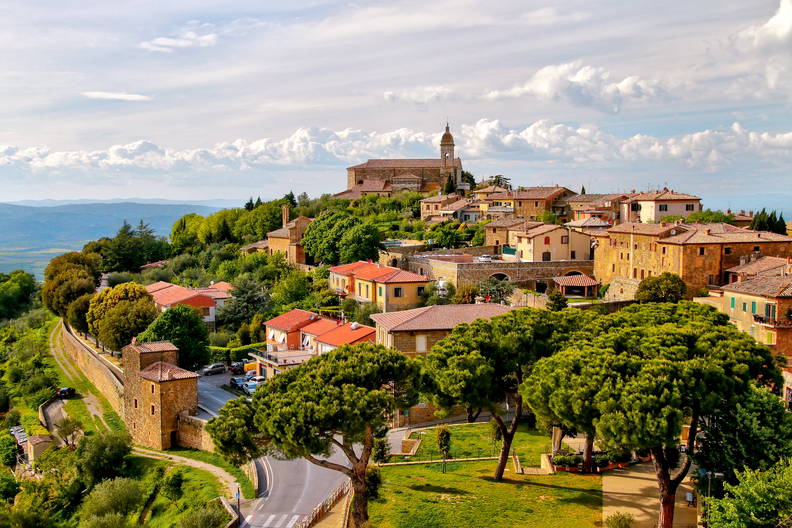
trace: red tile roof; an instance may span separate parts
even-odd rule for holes
[[[341,275],[352,275],[356,278],[375,282],[388,283],[413,282],[427,282],[431,280],[425,276],[376,263],[372,263],[360,261],[355,263],[331,267],[330,266],[329,271]]]
[[[629,200],[630,202],[639,201],[668,201],[683,200],[687,201],[694,200],[700,200],[700,197],[688,194],[678,193],[668,189],[642,192],[633,196]]]
[[[320,318],[320,319],[305,326],[299,329],[301,332],[312,335],[317,336],[321,335],[339,326],[339,322],[331,319]]]
[[[338,199],[343,199],[354,200],[359,199],[363,197],[363,193],[357,188],[352,188],[332,195],[333,198]]]
[[[169,341],[160,341],[156,342],[138,343],[136,342],[126,346],[133,348],[139,353],[156,353],[172,351],[178,351],[178,348],[174,344]]]
[[[159,281],[145,286],[146,289],[150,294],[157,291],[174,286],[172,283],[161,281]]]
[[[600,282],[584,274],[579,274],[577,275],[554,277],[553,281],[560,286],[571,287],[583,287],[596,286]]]
[[[349,169],[386,168],[394,169],[395,168],[438,168],[444,166],[444,159],[439,158],[421,159],[370,159],[363,163],[349,167]],[[455,167],[461,167],[461,162],[460,158],[456,158],[452,161]]]
[[[733,267],[726,270],[727,272],[736,273],[743,273],[747,275],[761,275],[765,276],[782,275],[788,264],[788,258],[768,256],[763,256],[759,258]]]
[[[346,344],[353,344],[365,340],[373,342],[375,337],[376,329],[372,327],[355,323],[347,323],[330,330],[315,338],[315,341],[333,346],[340,346]]]
[[[443,202],[451,200],[456,200],[460,198],[459,196],[453,194],[449,195],[439,194],[441,195],[436,195],[425,198],[421,200],[422,203],[426,203]]]
[[[220,281],[214,283],[210,285],[210,287],[222,290],[227,292],[231,292],[234,288],[233,285],[225,281]]]
[[[377,180],[365,179],[362,184],[358,186],[359,190],[363,192],[382,192],[391,190],[391,186],[389,182],[385,180]]]
[[[488,201],[493,200],[506,200],[510,199],[527,200],[543,200],[550,199],[566,192],[572,192],[563,187],[533,187],[515,191],[508,191],[491,194],[486,198]]]
[[[490,185],[480,189],[475,189],[471,192],[476,193],[494,193],[505,192],[509,190],[499,186],[494,186]]]
[[[299,329],[313,322],[319,318],[317,314],[307,311],[299,309],[292,309],[292,310],[265,322],[263,324],[269,327],[284,331],[289,332]]]
[[[395,312],[372,314],[370,318],[390,332],[399,331],[442,330],[450,330],[462,323],[469,323],[482,318],[486,319],[511,311],[513,307],[497,304],[488,303],[484,304],[436,305]]]
[[[158,289],[152,292],[150,292],[156,304],[167,307],[176,304],[184,303],[189,300],[193,305],[206,306],[215,306],[215,302],[213,298],[206,294],[176,285],[169,285],[171,286]]]
[[[212,287],[206,288],[197,288],[193,290],[197,293],[208,296],[215,300],[222,299],[229,299],[233,296],[229,292]]]
[[[760,296],[768,298],[792,297],[792,276],[767,277],[763,276],[756,276],[758,277],[732,283],[721,287],[722,290],[726,291]]]
[[[533,238],[554,231],[558,229],[562,229],[565,231],[567,229],[559,225],[553,224],[544,224],[531,228],[526,231],[522,233],[517,233],[517,238]]]
[[[165,382],[175,380],[180,380],[194,378],[199,378],[198,374],[168,363],[158,361],[148,366],[139,373],[140,377],[155,382]]]

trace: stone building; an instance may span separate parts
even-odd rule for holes
[[[198,399],[197,374],[178,367],[178,349],[170,342],[137,343],[134,339],[132,343],[123,348],[122,359],[124,375],[124,388],[123,415],[133,443],[154,449],[161,450],[179,445],[179,414],[195,415],[198,411]]]
[[[282,227],[274,231],[267,233],[267,251],[271,255],[277,252],[284,254],[288,263],[292,265],[309,263],[301,241],[307,228],[314,219],[303,216],[298,217],[293,220],[289,221],[289,206],[285,204],[282,208]]]
[[[411,191],[428,193],[441,191],[450,175],[458,188],[466,188],[462,181],[462,166],[461,159],[455,156],[455,144],[447,124],[440,142],[440,154],[439,158],[421,159],[371,159],[363,163],[347,168],[347,190],[334,196],[338,198],[355,199],[368,194],[387,196],[404,191]]]
[[[631,198],[635,193],[628,193],[624,194],[580,194],[567,197],[560,201],[568,207],[568,217],[573,221],[582,221],[590,218],[599,219],[611,224],[618,224],[621,220],[621,204]]]
[[[680,216],[686,219],[691,213],[703,211],[703,206],[699,197],[681,193],[665,188],[661,190],[650,191],[634,194],[628,198],[620,201],[620,212],[619,217],[621,222],[636,222],[647,223],[660,222],[665,216]]]
[[[487,215],[492,210],[510,210],[513,216],[536,221],[541,219],[545,213],[552,213],[561,218],[565,218],[569,209],[563,200],[576,194],[565,187],[555,186],[553,187],[535,187],[490,194],[484,199],[484,203],[481,208],[483,214]]]
[[[417,307],[422,301],[422,296],[431,279],[425,276],[400,269],[371,262],[360,261],[355,263],[340,265],[329,268],[329,284],[340,296],[353,299],[362,303],[374,303],[384,312],[403,310]]]
[[[727,270],[740,264],[740,260],[755,254],[777,255],[783,257],[792,256],[792,237],[768,232],[758,232],[721,223],[705,224],[687,224],[679,222],[654,224],[634,223],[624,223],[613,227],[601,234],[596,235],[595,264],[595,276],[604,284],[609,284],[608,297],[613,300],[625,300],[633,298],[635,289],[641,279],[666,272],[671,272],[681,277],[688,285],[688,293],[691,297],[711,285],[721,285],[727,281]]]

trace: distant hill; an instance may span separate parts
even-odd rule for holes
[[[102,237],[114,235],[124,220],[135,226],[142,218],[158,235],[167,236],[174,222],[183,215],[191,213],[207,215],[217,211],[222,207],[188,204],[159,204],[128,202],[112,203],[86,203],[52,206],[31,206],[0,203],[0,271],[23,269],[40,277],[49,259],[58,254],[72,250],[79,250],[88,241]]]

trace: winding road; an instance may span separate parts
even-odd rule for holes
[[[346,477],[338,472],[317,466],[303,459],[289,460],[281,460],[271,457],[264,457],[256,461],[260,485],[259,498],[242,505],[242,512],[244,519],[243,527],[254,528],[291,528],[321,503],[339,486],[343,483]],[[199,405],[210,414],[216,415],[224,403],[238,397],[219,387],[227,383],[230,376],[226,375],[204,376],[199,379]],[[330,457],[333,462],[344,463],[346,459],[343,455],[335,454]]]

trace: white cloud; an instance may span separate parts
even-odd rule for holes
[[[203,23],[192,21],[183,27],[174,35],[163,37],[159,37],[139,43],[139,48],[150,51],[171,53],[178,49],[198,47],[211,47],[216,45],[218,40],[218,35],[213,24]]]
[[[430,103],[449,99],[454,96],[454,92],[449,88],[442,86],[423,86],[399,91],[386,91],[382,94],[385,100],[391,102],[404,102],[424,106]]]
[[[764,70],[764,78],[767,88],[773,91],[778,91],[788,95],[788,90],[792,85],[792,0],[780,0],[778,10],[766,23],[745,28],[734,36],[731,43],[733,49],[751,61],[750,67],[755,71]],[[743,82],[743,86],[750,88],[750,83]]]
[[[314,128],[302,128],[282,139],[265,138],[253,141],[239,139],[206,148],[174,150],[144,140],[96,151],[51,151],[43,146],[23,149],[12,146],[0,146],[0,165],[34,172],[74,170],[90,172],[95,170],[199,173],[209,171],[245,171],[271,167],[308,169],[312,166],[339,166],[379,157],[426,157],[436,154],[440,134],[401,129],[382,133],[349,129],[338,131]],[[463,125],[456,138],[458,148],[467,160],[530,160],[576,167],[620,167],[648,162],[666,163],[668,167],[714,170],[743,161],[789,163],[792,159],[792,132],[774,133],[749,131],[736,123],[727,129],[710,130],[664,138],[643,135],[621,138],[604,132],[592,125],[574,126],[542,120],[520,129],[506,128],[500,121],[482,119],[472,125]]]
[[[530,96],[549,101],[564,101],[577,106],[591,107],[605,112],[618,113],[626,101],[666,101],[670,99],[670,93],[665,84],[656,80],[646,80],[636,76],[627,77],[619,81],[611,80],[611,73],[602,68],[585,65],[579,60],[568,63],[545,66],[538,71],[526,82],[505,90],[494,90],[483,95],[484,99],[495,100]]]
[[[82,92],[82,95],[87,98],[94,99],[128,101],[149,101],[153,98],[149,96],[137,94],[132,94],[124,92],[87,91],[89,92]]]

